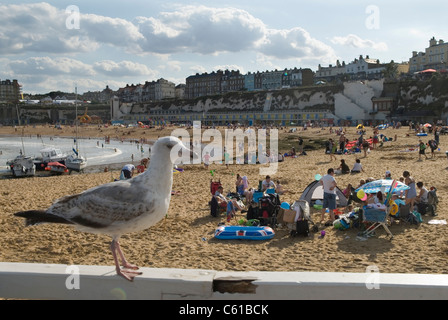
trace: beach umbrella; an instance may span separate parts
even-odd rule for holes
[[[364,129],[364,126],[361,124],[357,126],[357,129]]]
[[[427,123],[422,126],[426,127],[432,127],[432,125],[428,123]]]
[[[434,73],[438,72],[434,69],[428,69],[421,71],[421,73]]]
[[[372,194],[376,193],[380,191],[384,193],[388,193],[390,189],[393,182],[395,181],[396,186],[393,190],[393,193],[397,193],[410,189],[410,187],[405,184],[401,182],[389,179],[382,179],[374,181],[365,184],[359,188],[354,191],[357,192],[361,190],[368,194]]]

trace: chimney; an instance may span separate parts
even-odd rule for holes
[[[430,47],[437,45],[437,41],[434,36],[430,41]]]

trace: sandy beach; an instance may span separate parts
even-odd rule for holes
[[[376,266],[382,273],[418,273],[439,274],[448,272],[448,225],[428,225],[434,217],[425,216],[423,223],[418,226],[394,222],[389,229],[395,235],[391,242],[383,229],[379,229],[376,236],[364,241],[357,240],[358,229],[336,230],[332,227],[319,226],[319,230],[326,230],[326,235],[322,240],[314,233],[308,238],[290,237],[288,229],[277,229],[274,239],[267,241],[226,241],[214,239],[213,234],[219,223],[226,221],[224,216],[217,218],[211,217],[208,203],[211,198],[210,179],[220,179],[225,191],[234,190],[236,174],[248,176],[251,186],[256,187],[264,177],[259,175],[260,165],[231,165],[228,169],[224,165],[212,164],[208,170],[202,165],[187,165],[183,173],[175,174],[173,189],[179,193],[172,196],[169,210],[166,218],[155,226],[143,232],[123,236],[121,243],[128,260],[142,267],[204,269],[244,271],[311,271],[334,272],[365,272],[367,267]],[[119,171],[59,176],[0,180],[0,262],[15,262],[90,265],[109,265],[113,270],[113,260],[109,248],[110,238],[79,232],[70,227],[57,225],[47,225],[25,228],[22,220],[12,216],[15,212],[34,209],[46,209],[55,200],[66,195],[75,194],[119,177]],[[365,159],[363,154],[336,156],[337,160],[330,161],[323,149],[308,151],[306,156],[290,158],[279,164],[278,172],[271,178],[280,180],[290,193],[280,197],[281,201],[292,202],[298,199],[307,185],[313,181],[316,174],[324,175],[329,167],[337,168],[343,158],[351,168],[358,156],[366,173],[354,175],[336,175],[336,181],[342,190],[350,183],[357,187],[360,179],[371,177],[378,179],[383,178],[386,170],[391,170],[393,178],[399,178],[405,170],[409,171],[416,181],[423,181],[426,187],[435,186],[438,190],[439,202],[437,219],[444,220],[448,218],[447,206],[448,198],[447,173],[448,161],[445,152],[448,148],[448,136],[440,136],[440,150],[433,159],[419,161],[417,151],[409,151],[417,146],[419,139],[407,126],[400,129],[389,128],[379,132],[390,137],[397,136],[397,141],[385,143],[383,147],[374,149]],[[94,126],[80,129],[80,135],[98,138],[153,139],[171,134],[174,128],[158,129],[101,127]],[[338,137],[326,128],[289,133],[282,131],[279,138],[283,141],[288,141],[297,148],[297,137],[302,136],[305,140],[334,138],[337,142]],[[59,130],[48,126],[26,127],[23,133],[30,135],[74,136],[74,128],[68,127]],[[22,130],[9,127],[0,127],[0,135],[20,134]],[[356,128],[347,128],[347,137],[351,140],[357,139]],[[320,221],[320,212],[313,210],[313,221]],[[367,127],[367,137],[373,136],[373,130]],[[431,136],[421,138],[426,142]],[[237,217],[246,217],[239,212]],[[213,177],[209,170],[214,170]]]

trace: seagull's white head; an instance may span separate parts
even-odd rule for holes
[[[168,137],[163,137],[158,139],[151,150],[151,159],[157,155],[161,155],[168,158],[173,163],[179,162],[179,159],[182,158],[190,159],[191,150],[185,146],[181,140],[176,137],[170,136],[166,136]]]

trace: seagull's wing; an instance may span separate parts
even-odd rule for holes
[[[83,226],[95,228],[105,228],[113,224],[124,223],[137,217],[153,210],[153,202],[142,202],[141,188],[138,188],[129,181],[120,181],[99,186],[88,190],[82,193],[61,198],[48,209],[47,213],[62,217],[67,220]]]

